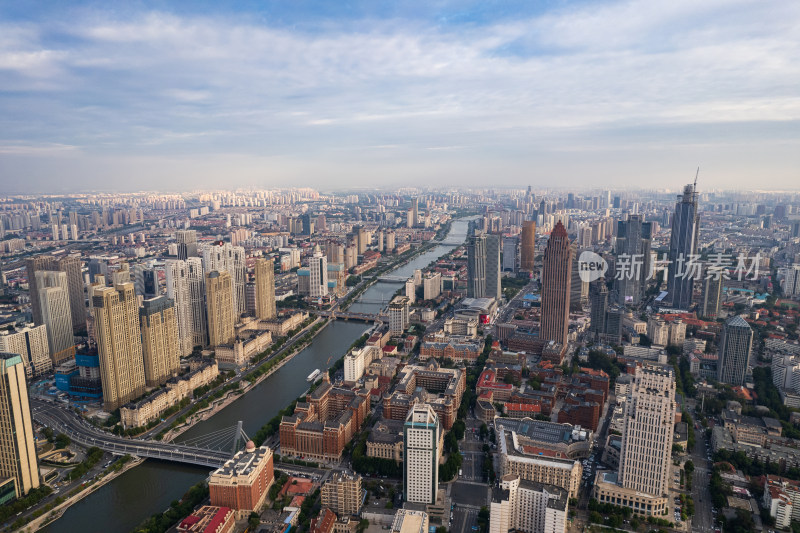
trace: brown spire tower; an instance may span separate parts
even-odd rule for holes
[[[573,258],[573,251],[569,241],[566,229],[560,221],[556,225],[551,234],[544,252],[542,276],[540,339],[548,341],[553,340],[566,346],[567,341],[571,280],[571,270]]]

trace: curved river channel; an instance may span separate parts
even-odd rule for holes
[[[63,516],[42,530],[51,533],[130,531],[151,515],[166,510],[172,501],[180,498],[189,487],[208,477],[209,469],[148,459],[142,464],[126,472],[66,510]],[[358,322],[335,321],[322,330],[309,345],[277,371],[253,389],[207,420],[199,422],[175,440],[177,441],[200,436],[235,424],[241,419],[245,433],[252,435],[284,407],[308,389],[306,378],[315,368],[324,370],[344,354],[351,344],[368,329],[369,325]],[[468,220],[460,219],[453,222],[445,243],[439,245],[390,272],[393,276],[410,277],[416,269],[423,268],[455,247],[466,239]],[[377,282],[365,291],[350,307],[351,311],[373,313],[381,310],[399,287],[398,283]]]

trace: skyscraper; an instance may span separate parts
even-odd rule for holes
[[[470,237],[467,247],[468,257],[468,284],[467,289],[468,297],[477,298],[492,298],[500,300],[501,294],[500,235],[477,234]]]
[[[320,298],[328,294],[328,283],[327,260],[317,246],[312,256],[309,260],[310,284],[310,289],[309,293],[311,298]]]
[[[608,303],[609,295],[606,283],[604,277],[590,283],[590,294],[591,310],[589,331],[592,333],[595,340],[599,340],[606,330],[606,312],[608,308]]]
[[[411,226],[417,226],[419,219],[419,199],[415,196],[411,201]]]
[[[55,258],[49,255],[40,255],[34,257],[25,259],[26,271],[26,275],[28,282],[34,323],[37,325],[43,324],[41,312],[37,281],[35,275],[37,271],[48,270],[57,270],[57,264]]]
[[[579,271],[579,261],[573,260],[571,272],[570,301],[570,311],[581,311],[583,307],[588,301],[589,283],[582,280]],[[581,251],[577,248],[577,243],[573,242],[571,245],[573,249],[573,258],[575,259],[580,256]]]
[[[516,272],[517,268],[517,257],[518,239],[515,237],[505,237],[503,240],[503,249],[502,270],[505,272]]]
[[[552,340],[566,346],[567,342],[573,251],[568,238],[567,232],[560,220],[556,225],[551,234],[544,252],[542,276],[540,339],[547,341]]]
[[[175,305],[173,300],[163,296],[145,300],[139,311],[140,317],[145,379],[147,387],[154,387],[162,385],[170,378],[177,375],[180,369],[180,342],[178,334],[178,325]]]
[[[66,272],[46,270],[35,272],[35,276],[39,300],[39,306],[43,323],[47,326],[47,334],[51,357],[54,367],[75,355],[75,348],[69,298],[69,290]]]
[[[716,318],[719,314],[722,295],[723,278],[720,276],[716,278],[713,276],[708,276],[703,281],[703,298],[701,308],[701,316],[708,318]]]
[[[698,196],[694,185],[689,184],[684,187],[683,194],[678,196],[673,218],[669,251],[669,262],[667,292],[673,308],[682,309],[688,309],[691,304],[693,288],[693,280],[686,273],[685,264],[697,254],[699,237]]]
[[[644,293],[645,281],[648,276],[650,265],[651,241],[651,223],[643,222],[643,218],[639,215],[630,215],[628,220],[618,221],[616,247],[617,261],[627,261],[631,268],[626,268],[622,275],[616,277],[616,289],[619,305],[638,305]]]
[[[255,283],[256,317],[260,320],[273,319],[276,315],[275,291],[274,272],[274,262],[270,259],[258,258],[255,263],[254,271],[255,275]]]
[[[534,268],[535,250],[535,234],[536,222],[533,220],[523,221],[520,243],[520,270],[529,272],[533,272]]]
[[[718,370],[718,380],[723,383],[739,386],[743,385],[751,353],[753,334],[751,327],[741,316],[734,316],[726,321],[723,330],[719,349]]]
[[[178,230],[176,233],[176,239],[178,243],[178,259],[185,260],[190,257],[197,257],[198,253],[197,234],[195,230]]]
[[[110,412],[127,403],[143,395],[145,391],[145,379],[137,299],[133,283],[129,282],[114,287],[93,288],[92,301],[99,356],[104,405],[104,409]]]
[[[435,503],[438,488],[439,435],[441,430],[436,413],[429,404],[415,404],[408,414],[404,426],[404,488],[406,501],[414,503]]]
[[[26,372],[26,376],[30,379],[52,371],[53,367],[47,338],[46,325],[37,326],[30,324],[22,329],[0,331],[0,352],[16,353],[22,356]]]
[[[618,484],[623,489],[619,504],[640,507],[637,511],[647,514],[660,515],[659,511],[668,501],[671,473],[671,455],[675,417],[675,379],[671,368],[646,365],[636,372],[629,400],[626,403],[620,458]]]
[[[178,327],[179,347],[180,355],[185,356],[191,354],[195,346],[203,346],[207,343],[205,300],[205,283],[200,258],[191,258],[187,261],[177,260],[167,260],[165,266],[167,297],[174,301]],[[194,271],[194,275],[190,275],[190,271]],[[198,294],[194,295],[195,290]]]
[[[82,273],[82,267],[80,258],[75,255],[70,255],[62,258],[58,261],[58,269],[66,274],[68,289],[69,301],[73,331],[76,332],[84,330],[86,326],[86,306],[84,292],[84,281]]]
[[[229,273],[231,278],[231,286],[234,310],[236,319],[246,312],[246,291],[245,287],[247,279],[244,247],[233,246],[229,243],[219,242],[203,248],[203,266],[205,272],[218,271],[225,271]]]
[[[206,297],[209,339],[209,345],[214,346],[228,344],[234,341],[234,329],[235,321],[231,287],[232,283],[230,273],[223,271],[211,271],[206,276]]]
[[[36,450],[24,366],[20,354],[0,353],[0,478],[13,478],[16,497],[19,498],[40,485],[40,481]]]

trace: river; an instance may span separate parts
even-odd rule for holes
[[[210,471],[206,468],[150,460],[126,472],[69,508],[62,517],[42,530],[49,533],[130,531],[151,515],[165,510],[173,500],[179,499],[190,486],[206,478]],[[198,423],[175,440],[179,441],[200,436],[242,422],[244,431],[251,436],[283,408],[309,388],[306,378],[315,368],[324,370],[342,356],[353,342],[368,329],[367,325],[357,322],[335,321],[322,330],[308,346],[281,368],[253,389],[209,419]],[[366,290],[349,308],[355,312],[378,313],[402,284],[377,282]],[[392,275],[410,277],[416,269],[423,268],[453,248],[452,244],[440,244],[392,271]],[[466,236],[468,222],[464,220],[453,221],[447,243],[462,243]]]

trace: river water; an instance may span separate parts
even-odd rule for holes
[[[171,501],[179,499],[190,486],[206,478],[209,473],[208,468],[148,460],[141,465],[128,471],[69,508],[61,518],[42,530],[51,533],[130,531],[150,515],[161,512],[169,507]],[[281,409],[308,389],[307,376],[316,368],[325,370],[344,354],[351,344],[369,328],[365,323],[337,321],[330,324],[315,337],[312,343],[259,385],[207,420],[199,422],[175,440],[193,439],[233,425],[242,420],[244,432],[252,436]],[[410,277],[416,269],[423,268],[465,239],[467,230],[467,220],[456,220],[452,225],[446,244],[441,244],[391,272],[395,276]],[[382,309],[401,284],[397,283],[379,282],[371,286],[349,308],[355,312],[375,313]]]

